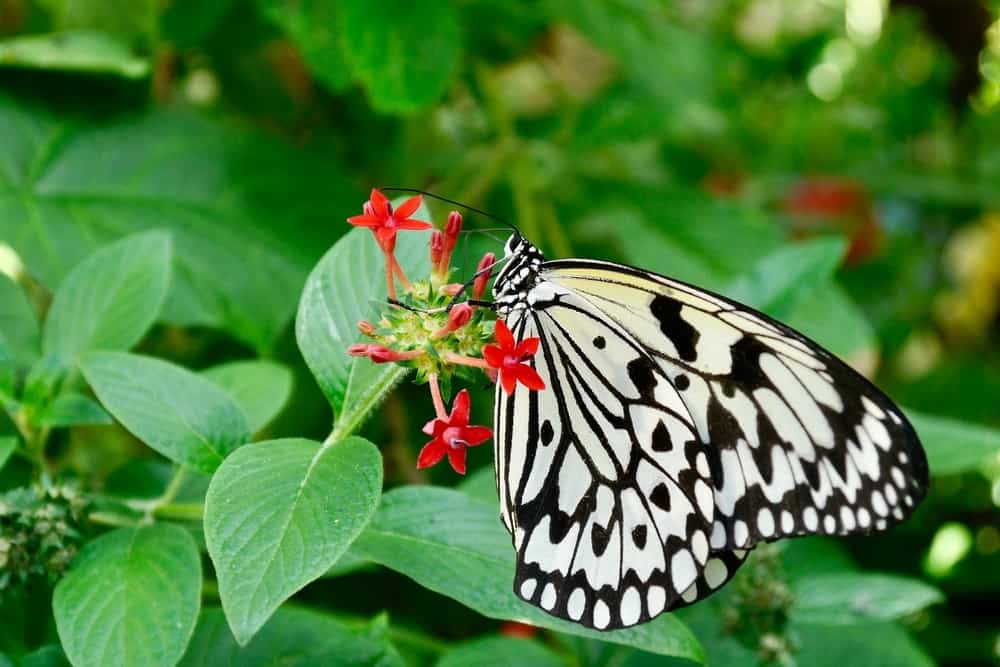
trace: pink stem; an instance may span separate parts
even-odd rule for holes
[[[445,352],[441,355],[445,361],[452,364],[470,366],[483,369],[489,369],[490,367],[488,363],[484,359],[460,355],[452,352]]]
[[[430,390],[437,418],[442,419],[447,419],[448,415],[443,401],[438,381],[438,378],[436,374],[430,374],[428,377]]]

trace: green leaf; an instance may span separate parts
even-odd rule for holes
[[[325,151],[305,152],[276,141],[270,135],[212,121],[178,105],[156,108],[143,115],[97,115],[104,120],[83,121],[72,115],[60,115],[0,94],[0,237],[16,251],[37,281],[54,292],[71,268],[98,248],[126,235],[153,228],[170,230],[174,246],[172,279],[160,319],[177,325],[220,327],[261,353],[269,351],[292,315],[306,275],[324,250],[347,226],[345,222],[327,224],[331,211],[356,211],[361,197]]]
[[[103,408],[88,397],[74,392],[61,394],[45,407],[37,418],[37,424],[48,427],[68,427],[78,425],[90,425],[109,424],[113,421],[111,417]]]
[[[95,30],[118,36],[131,42],[140,43],[153,37],[156,31],[158,11],[157,0],[40,0],[50,11],[53,22],[59,29],[70,30]]]
[[[141,79],[150,73],[150,61],[134,54],[125,42],[105,33],[80,31],[21,36],[0,40],[0,66],[119,76],[130,79]]]
[[[308,65],[319,81],[335,91],[343,90],[351,84],[351,72],[347,63],[341,40],[339,29],[338,0],[307,0],[303,2],[289,2],[282,0],[258,0],[264,15],[283,29],[292,41],[297,45]]]
[[[170,273],[171,242],[169,235],[159,232],[148,232],[128,237],[101,249],[76,266],[69,274],[56,293],[44,325],[43,350],[46,355],[56,355],[68,364],[75,362],[82,354],[90,350],[127,350],[137,343],[157,318],[168,289]]]
[[[121,528],[106,534],[89,543],[79,554],[68,573],[55,588],[53,606],[57,629],[63,647],[74,666],[127,667],[141,664],[145,667],[170,666],[180,659],[193,632],[200,604],[201,566],[195,542],[185,529],[169,524],[158,524],[137,528]]]
[[[480,501],[488,503],[498,503],[494,466],[488,465],[470,474],[460,482],[457,488],[464,493]]]
[[[561,657],[536,641],[503,637],[489,637],[464,643],[450,650],[436,663],[436,667],[518,667],[522,665],[530,665],[540,667],[565,667],[566,663]]]
[[[27,367],[36,361],[39,355],[39,332],[35,313],[23,289],[6,275],[0,272],[0,340],[5,341],[8,350],[16,366]]]
[[[378,503],[382,482],[382,461],[377,448],[363,438],[349,438],[330,445],[302,439],[273,440],[248,445],[230,456],[214,475],[206,499],[204,523],[206,541],[219,581],[219,594],[235,638],[244,646],[284,600],[313,580],[323,575],[340,557],[370,519]]]
[[[541,627],[635,647],[656,653],[702,661],[701,648],[689,631],[673,615],[665,614],[646,624],[623,630],[601,632],[553,617],[516,597],[512,591],[515,561],[511,540],[499,521],[496,506],[475,500],[458,491],[435,487],[404,487],[385,494],[382,503],[371,524],[356,541],[353,552],[404,574],[423,586],[454,599],[488,617],[519,620]]]
[[[223,364],[203,371],[202,375],[226,391],[241,407],[246,417],[250,432],[255,433],[265,426],[279,413],[286,403],[292,391],[292,376],[290,371],[283,365],[270,361],[256,360],[258,361],[240,361]]]
[[[944,600],[944,596],[937,589],[918,580],[891,575],[870,573],[829,573],[811,576],[796,581],[793,590],[795,601],[792,614],[796,622],[823,625],[865,625],[873,621],[887,621],[896,619]]]
[[[927,453],[929,466],[932,474],[936,476],[960,473],[981,467],[990,457],[1000,454],[1000,430],[945,417],[929,415],[906,409],[906,415],[914,427]]]
[[[368,1],[340,0],[338,5],[341,17],[340,28],[345,54],[356,75],[364,85],[374,108],[380,112],[395,113],[409,112],[429,106],[441,97],[454,75],[458,61],[461,35],[456,11],[451,3],[432,0],[372,0]]]
[[[869,623],[858,626],[822,626],[801,624],[793,624],[792,628],[801,644],[795,658],[797,664],[812,667],[842,667],[846,665],[870,667],[931,667],[935,664],[906,632],[893,623]],[[754,660],[750,665],[760,665],[759,660]]]
[[[820,286],[808,295],[802,295],[791,305],[788,313],[783,319],[784,323],[809,337],[856,368],[873,372],[878,361],[878,343],[871,325],[840,286],[830,283]]]
[[[226,666],[253,667],[272,667],[276,665],[334,665],[346,667],[403,667],[403,662],[386,636],[384,624],[373,623],[367,628],[348,627],[330,616],[304,609],[284,608],[277,611],[250,642],[241,647],[233,638],[221,609],[205,609],[200,616],[196,630],[186,654],[180,663],[180,667],[217,667]]]
[[[233,399],[215,384],[179,366],[154,358],[118,352],[95,352],[87,355],[82,362],[83,374],[101,402],[130,432],[154,449],[175,462],[187,464],[207,473],[213,472],[228,454],[249,440],[249,432],[243,412]]]
[[[817,239],[793,244],[782,247],[763,258],[747,273],[734,280],[723,292],[730,298],[780,319],[787,315],[793,305],[799,300],[813,295],[819,287],[830,280],[844,255],[846,244],[842,238]]]
[[[51,644],[39,648],[22,657],[20,667],[69,667],[69,663],[62,649],[59,645]]]
[[[16,451],[17,445],[17,438],[12,436],[4,436],[0,438],[0,469],[2,469],[11,456]]]
[[[325,254],[307,280],[300,302],[296,322],[296,335],[300,351],[335,412],[338,434],[347,435],[354,431],[384,396],[407,373],[406,369],[394,364],[374,364],[366,359],[353,358],[347,355],[346,348],[360,338],[357,328],[358,320],[375,318],[386,303],[384,257],[368,229],[355,229],[346,235]],[[404,232],[399,235],[395,255],[410,277],[425,277],[430,271],[428,233]],[[425,208],[414,214],[417,219],[430,220]]]

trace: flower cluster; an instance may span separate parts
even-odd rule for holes
[[[80,530],[87,503],[73,486],[52,486],[44,488],[36,487],[15,489],[0,496],[0,600],[5,591],[16,586],[30,585],[34,581],[53,582],[59,578],[75,557],[81,537]]]
[[[539,348],[538,338],[526,338],[518,343],[502,320],[489,321],[490,310],[476,305],[486,293],[496,258],[493,253],[484,254],[472,279],[467,284],[451,282],[451,258],[464,223],[460,213],[452,211],[443,230],[433,229],[431,223],[414,218],[423,203],[420,195],[410,198],[395,208],[382,193],[373,189],[361,215],[348,218],[349,224],[370,228],[385,257],[385,274],[390,302],[376,322],[360,321],[357,328],[367,341],[350,346],[347,353],[378,363],[398,363],[415,369],[417,381],[429,385],[436,416],[423,429],[433,439],[419,452],[418,468],[432,466],[447,457],[454,471],[465,474],[466,448],[486,442],[493,434],[488,427],[469,425],[471,399],[465,389],[457,393],[450,414],[445,407],[445,395],[449,393],[454,375],[473,382],[481,371],[511,395],[519,383],[530,390],[544,390],[544,381],[529,363]],[[431,272],[425,280],[409,280],[394,254],[399,230],[431,230],[429,245]],[[471,299],[461,300],[467,290]]]

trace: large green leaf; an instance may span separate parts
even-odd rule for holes
[[[413,111],[430,105],[443,95],[455,71],[459,56],[461,35],[456,9],[451,3],[434,0],[339,0],[340,34],[348,61],[365,87],[374,108],[378,111],[396,113]]]
[[[7,462],[11,455],[15,452],[17,445],[17,438],[10,436],[2,436],[0,439],[0,468],[2,468]]]
[[[269,423],[282,409],[290,396],[292,387],[292,376],[288,368],[272,361],[256,360],[232,362],[213,367],[202,372],[202,375],[225,390],[243,409],[251,433],[255,433]]]
[[[150,64],[147,59],[136,56],[124,41],[107,34],[96,32],[77,31],[35,35],[26,35],[0,40],[0,66],[111,75],[132,79],[142,78],[150,72]]]
[[[999,430],[946,417],[934,416],[907,410],[906,413],[926,450],[930,471],[935,476],[959,473],[981,467],[992,456],[1000,455],[1000,432]]]
[[[385,494],[378,512],[352,548],[353,552],[408,576],[423,586],[452,598],[486,616],[527,622],[540,627],[632,646],[656,653],[679,656],[702,661],[701,647],[689,632],[673,615],[665,614],[646,624],[623,630],[602,632],[553,617],[516,597],[511,589],[514,573],[515,560],[510,538],[500,523],[495,506],[474,499],[458,491],[435,487],[404,487]]]
[[[87,545],[75,560],[69,573],[57,585],[53,599],[53,610],[62,646],[75,667],[95,667],[172,666],[182,656],[194,629],[200,604],[201,568],[197,547],[189,532],[167,523],[137,528],[121,528],[100,537]]]
[[[37,417],[38,424],[49,427],[66,427],[79,425],[112,424],[112,418],[103,408],[88,397],[75,392],[67,392],[59,395],[44,407]]]
[[[206,499],[204,524],[206,541],[219,581],[219,592],[232,632],[240,644],[245,646],[282,602],[308,583],[324,574],[339,558],[370,519],[378,503],[382,482],[382,461],[377,448],[364,439],[351,438],[329,445],[303,439],[274,440],[247,445],[228,458],[213,477]]]
[[[846,626],[793,625],[792,630],[801,641],[801,645],[796,655],[797,664],[813,667],[842,667],[846,665],[870,667],[931,667],[936,664],[904,630],[892,623],[869,623],[864,625]],[[750,665],[760,665],[759,661],[755,660]]]
[[[566,663],[562,658],[541,644],[532,640],[503,637],[489,637],[463,643],[450,650],[436,663],[436,667],[518,667],[522,665],[530,665],[534,667],[565,667]]]
[[[796,302],[815,293],[818,288],[829,281],[844,255],[846,244],[842,238],[812,240],[785,246],[767,255],[750,270],[731,283],[723,292],[730,298],[767,313],[773,317],[781,318],[787,315]]]
[[[159,232],[149,232],[128,237],[99,250],[73,268],[56,292],[43,329],[43,352],[71,364],[89,350],[126,350],[135,345],[157,318],[167,292],[170,277],[171,243],[169,236]]]
[[[35,314],[23,289],[0,271],[0,341],[4,342],[13,362],[19,367],[29,367],[39,356],[39,331]]]
[[[308,278],[300,302],[296,322],[296,336],[302,355],[334,409],[339,435],[351,434],[391,387],[405,375],[406,371],[395,364],[375,365],[366,359],[347,356],[346,348],[360,338],[357,328],[358,320],[375,318],[386,303],[385,260],[369,229],[356,229],[345,235],[324,256]],[[428,233],[404,232],[399,235],[395,252],[398,260],[411,278],[424,278],[430,271]],[[415,216],[418,220],[431,220],[423,207]]]
[[[349,628],[334,618],[314,611],[292,608],[285,608],[277,611],[252,640],[243,647],[236,643],[227,625],[221,609],[205,609],[202,613],[186,654],[180,663],[180,667],[273,667],[279,665],[336,665],[340,667],[400,667],[404,664],[387,638],[385,623],[377,620],[365,628]]]
[[[243,412],[237,403],[219,387],[203,377],[174,364],[154,358],[118,352],[93,352],[84,357],[81,368],[86,379],[105,408],[138,438],[165,456],[178,463],[187,464],[207,473],[213,472],[228,454],[249,440],[249,432]]]
[[[330,210],[356,211],[359,198],[328,158],[297,151],[256,133],[223,127],[183,109],[161,109],[133,118],[87,123],[0,95],[0,227],[0,237],[17,251],[34,277],[54,291],[73,266],[96,249],[124,235],[150,228],[169,229],[174,242],[174,271],[162,318],[171,323],[220,327],[259,350],[268,351],[291,316],[305,276],[323,251],[347,224],[329,223]]]
[[[797,622],[821,625],[864,625],[873,621],[890,621],[920,610],[944,599],[939,590],[918,580],[885,574],[865,573],[827,573],[806,577],[796,581],[793,590],[795,602],[792,614]]]

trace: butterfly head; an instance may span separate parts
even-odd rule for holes
[[[539,249],[532,244],[519,233],[515,232],[507,239],[503,261],[504,266],[494,282],[493,295],[499,316],[505,317],[507,313],[525,303],[527,293],[538,281],[539,272],[544,261],[544,257]]]

